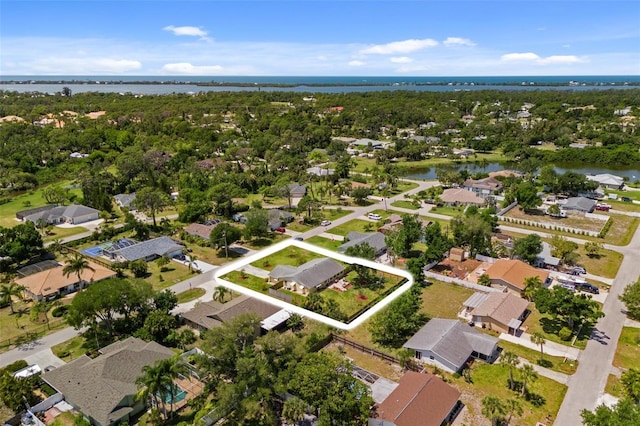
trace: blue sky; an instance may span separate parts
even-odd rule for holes
[[[125,0],[95,1],[3,0],[0,4],[0,75],[201,75],[212,76],[253,75],[276,76],[489,76],[518,75],[640,75],[640,0],[580,1],[549,0],[527,1],[466,1],[448,0],[381,1],[361,0],[324,1],[293,0],[287,1],[189,1]]]

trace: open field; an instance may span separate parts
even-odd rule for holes
[[[625,369],[634,368],[638,368],[640,360],[640,329],[629,327],[623,327],[614,356],[613,365]]]
[[[583,213],[567,212],[567,218],[558,218],[547,215],[540,210],[534,210],[526,211],[517,207],[510,210],[505,216],[512,219],[521,220],[526,220],[539,223],[543,223],[549,226],[561,226],[570,227],[582,230],[589,231],[600,232],[600,231],[607,221],[594,219],[585,217]]]
[[[459,286],[435,280],[429,280],[433,283],[423,289],[421,297],[423,301],[423,305],[421,311],[425,313],[431,318],[441,318],[456,319],[458,314],[463,308],[463,302],[474,293],[474,290]]]
[[[376,228],[376,223],[374,222],[359,219],[355,219],[341,225],[331,228],[330,233],[337,235],[345,236],[352,231],[365,233],[370,232],[374,232]]]
[[[404,200],[399,200],[401,201],[396,201],[392,203],[391,202],[391,206],[401,208],[409,209],[414,210],[418,210],[420,206],[416,206],[413,202]]]
[[[454,207],[452,206],[444,206],[440,207],[434,206],[429,212],[436,214],[447,215],[447,216],[456,217],[464,214],[465,207],[461,206]]]
[[[305,241],[309,243],[329,250],[338,251],[339,246],[343,244],[343,241],[334,240],[320,236],[313,236]]]
[[[47,205],[45,198],[42,195],[44,189],[50,186],[68,187],[73,185],[74,180],[65,180],[27,192],[20,194],[12,194],[10,202],[0,205],[0,226],[7,227],[12,227],[20,223],[15,216],[18,211],[39,207]],[[78,188],[70,188],[68,192],[70,197],[80,198],[83,192]]]

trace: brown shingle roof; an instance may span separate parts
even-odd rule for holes
[[[461,394],[458,390],[449,385],[437,376],[430,374],[423,374],[409,371],[402,376],[397,387],[377,408],[378,418],[391,422],[398,426],[440,426],[455,406]]]
[[[450,188],[445,190],[440,196],[441,201],[448,203],[476,204],[484,204],[485,200],[478,196],[472,191],[460,188]]]
[[[211,301],[198,304],[191,310],[182,314],[183,318],[204,328],[209,329],[220,326],[223,322],[227,322],[245,313],[255,313],[260,319],[264,319],[281,310],[279,307],[248,296],[240,296],[226,303],[222,304],[215,301]]]
[[[507,259],[501,259],[487,268],[486,272],[492,280],[495,279],[500,279],[521,290],[525,288],[524,282],[525,278],[537,276],[544,282],[547,278],[549,274],[548,272],[531,266],[519,260]]]
[[[211,232],[215,225],[206,225],[197,223],[193,223],[183,228],[183,229],[187,234],[201,238],[207,240],[209,240]]]

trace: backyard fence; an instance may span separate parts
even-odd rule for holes
[[[546,222],[540,222],[532,221],[524,219],[519,219],[501,216],[498,218],[503,221],[508,223],[512,223],[518,225],[524,225],[543,229],[559,231],[577,235],[585,235],[595,237],[599,237],[601,234],[603,229],[606,224],[602,227],[600,231],[593,231],[576,228],[562,225],[558,225]]]
[[[32,327],[27,325],[25,333],[11,338],[0,340],[0,353],[6,349],[11,349],[14,347],[25,345],[31,345],[51,329],[54,329],[58,326],[65,324],[65,320],[62,318],[57,318],[49,321],[48,325],[46,324],[39,326]]]
[[[418,372],[422,372],[423,368],[417,364],[412,362],[408,362],[403,365],[400,359],[397,358],[375,349],[366,346],[352,340],[346,338],[342,336],[331,333],[332,340],[337,342],[351,347],[362,352],[381,359],[401,366],[410,370]]]

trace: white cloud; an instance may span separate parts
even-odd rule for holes
[[[528,62],[541,65],[563,65],[581,63],[587,62],[587,60],[574,55],[553,55],[546,57],[542,57],[532,52],[528,52],[524,53],[513,53],[502,55],[501,60],[504,62]]]
[[[181,63],[173,63],[165,64],[162,68],[163,71],[180,75],[184,74],[191,75],[203,75],[214,74],[219,73],[223,71],[223,67],[219,65],[215,65],[197,66],[187,62]]]
[[[403,56],[405,57],[394,57],[390,58],[390,62],[395,63],[403,64],[404,63],[409,63],[413,62],[413,59],[409,57]]]
[[[208,32],[203,30],[198,27],[190,26],[183,26],[177,27],[170,25],[163,28],[163,30],[172,32],[175,36],[186,36],[199,37],[203,40],[211,40],[208,36]]]
[[[457,37],[449,37],[443,41],[443,44],[448,47],[455,46],[465,46],[472,47],[476,45],[474,42],[469,39]]]
[[[366,65],[365,62],[364,62],[357,60],[353,60],[348,62],[348,65],[352,67],[360,67]]]
[[[409,39],[402,41],[392,42],[385,44],[371,46],[360,51],[361,54],[382,54],[389,55],[387,54],[409,53],[437,46],[438,42],[432,39]]]

